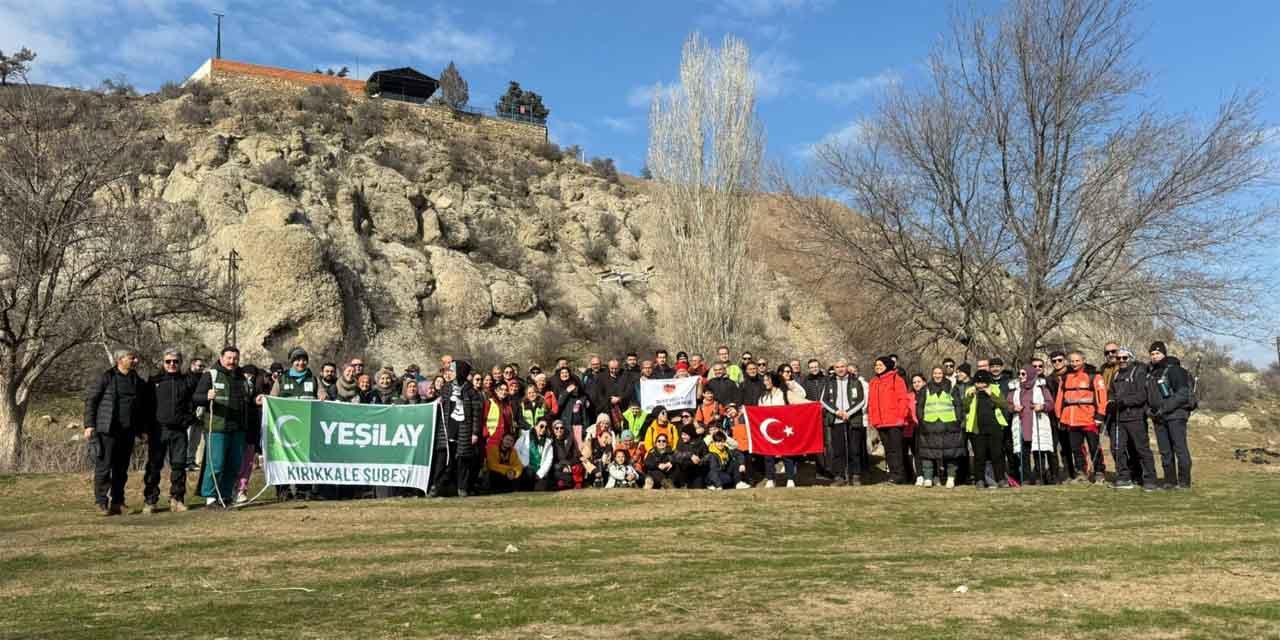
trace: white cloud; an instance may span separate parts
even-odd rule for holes
[[[661,94],[669,94],[675,90],[672,86],[661,83],[656,83],[651,85],[641,85],[633,86],[628,92],[626,100],[627,104],[634,108],[648,110],[651,105],[654,98]]]
[[[591,138],[590,130],[579,122],[567,120],[557,120],[553,123],[549,123],[548,132],[549,140],[553,143],[563,146],[577,145],[586,149]]]
[[[604,117],[600,120],[605,126],[614,131],[620,133],[634,133],[639,127],[639,119],[632,117]]]
[[[900,78],[897,73],[891,70],[885,70],[875,75],[863,77],[848,81],[839,81],[820,86],[817,91],[817,97],[823,100],[845,104],[857,101],[874,93],[893,86],[900,82]]]
[[[768,50],[752,58],[751,65],[751,71],[755,80],[757,97],[762,100],[769,100],[788,93],[796,83],[795,75],[801,67],[796,62],[787,56],[775,50]]]
[[[829,133],[816,142],[800,146],[794,153],[797,157],[805,159],[812,159],[818,150],[826,146],[845,147],[864,141],[866,131],[866,125],[864,120],[859,119],[849,122],[840,128]]]
[[[491,33],[480,31],[467,31],[456,26],[446,16],[438,15],[431,21],[431,27],[413,41],[412,47],[418,57],[426,61],[444,64],[451,60],[459,64],[496,64],[510,60],[514,52],[510,44]]]
[[[830,0],[719,0],[718,4],[721,9],[749,17],[766,17],[782,13],[804,10],[815,10],[822,9],[830,4]]]
[[[124,62],[140,66],[151,65],[166,69],[187,66],[182,63],[189,63],[193,53],[204,49],[207,43],[214,40],[214,30],[206,25],[184,24],[170,24],[132,30],[122,39],[123,43],[118,52],[119,58]]]

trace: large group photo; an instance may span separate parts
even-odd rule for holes
[[[1280,638],[1280,370],[1280,113],[1274,67],[1280,6],[1266,1],[1012,0],[861,3],[826,0],[655,0],[649,3],[169,0],[0,1],[0,610],[0,640],[8,638],[681,638]]]

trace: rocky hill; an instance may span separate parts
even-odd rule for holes
[[[214,266],[234,249],[241,257],[243,319],[238,327],[241,347],[250,359],[278,358],[297,343],[320,355],[339,357],[355,353],[397,366],[431,359],[443,350],[542,363],[559,353],[650,348],[663,342],[665,309],[681,302],[664,296],[662,265],[652,263],[655,216],[643,182],[591,168],[535,137],[506,135],[504,124],[436,108],[362,99],[318,88],[295,92],[201,86],[143,98],[157,125],[154,134],[165,151],[143,183],[143,194],[190,206],[206,235],[205,258]],[[751,348],[773,352],[830,353],[841,337],[825,312],[770,267],[761,266],[759,299],[749,306],[761,343]],[[191,349],[208,350],[223,342],[223,324],[214,320],[176,329],[175,338]]]

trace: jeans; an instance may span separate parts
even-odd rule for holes
[[[160,490],[160,479],[167,459],[170,469],[170,489],[169,493],[171,501],[181,502],[185,500],[188,439],[187,429],[177,429],[163,428],[159,431],[152,433],[148,439],[148,455],[144,475],[144,500],[146,504],[155,505],[158,501]]]
[[[765,456],[765,474],[767,479],[774,480],[776,475],[776,462],[780,460],[783,464],[785,476],[787,480],[795,480],[797,468],[795,457],[781,457]]]
[[[94,491],[96,503],[100,505],[116,504],[122,506],[125,502],[125,488],[127,481],[129,464],[136,435],[130,431],[108,433],[95,432],[89,444],[90,454],[94,463]]]
[[[206,457],[205,473],[201,484],[201,494],[207,498],[217,498],[225,504],[230,504],[234,499],[234,493],[245,447],[245,433],[241,431],[234,432],[215,432],[209,434],[205,445]]]
[[[1156,423],[1157,442],[1161,457],[1165,483],[1172,484],[1186,488],[1191,486],[1191,470],[1192,462],[1187,442],[1187,421],[1183,419],[1165,421]]]

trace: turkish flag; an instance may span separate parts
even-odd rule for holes
[[[773,456],[794,456],[824,452],[822,407],[817,401],[798,404],[781,406],[744,406],[747,451],[754,454]]]

